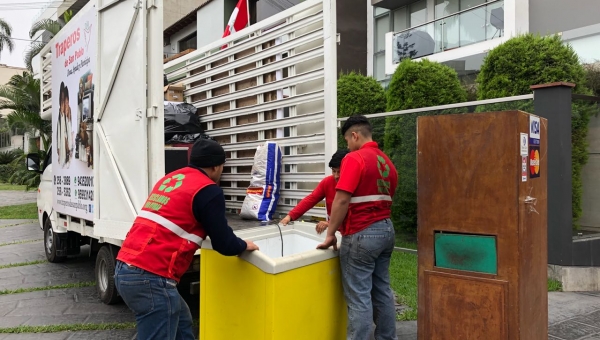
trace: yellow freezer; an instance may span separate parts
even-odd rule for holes
[[[317,250],[316,245],[323,241],[324,235],[316,235],[314,224],[297,222],[293,225],[282,227],[283,245],[283,257],[281,237],[277,226],[268,226],[236,232],[239,237],[253,241],[260,247],[260,251],[246,253],[239,257],[225,257],[213,250],[209,238],[202,245],[200,274],[200,340],[297,340],[346,339],[346,306],[343,295],[338,253],[331,250]]]

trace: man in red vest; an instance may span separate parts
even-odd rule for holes
[[[340,178],[337,185],[326,240],[317,248],[326,249],[332,246],[337,250],[337,240],[335,234],[338,229],[342,235],[340,254],[340,261],[344,294],[348,307],[348,324],[347,333],[348,339],[362,340],[370,338],[373,321],[375,325],[375,340],[396,340],[395,320],[396,316],[394,298],[390,287],[389,266],[395,242],[395,232],[390,218],[392,199],[396,189],[398,177],[395,167],[388,157],[378,149],[377,143],[372,140],[372,126],[365,116],[352,116],[343,125],[342,132],[351,152],[342,161]]]
[[[135,313],[139,340],[154,339],[161,340],[194,339],[191,314],[189,308],[176,289],[177,284],[192,262],[195,253],[208,235],[215,251],[227,256],[238,255],[245,251],[259,250],[252,241],[245,241],[235,236],[225,217],[225,201],[223,193],[217,184],[222,173],[226,157],[224,150],[217,142],[201,138],[192,147],[189,166],[168,174],[157,182],[127,235],[118,254],[115,272],[115,283],[118,291],[129,308]]]

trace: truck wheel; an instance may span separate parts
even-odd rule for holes
[[[49,262],[54,263],[62,262],[66,260],[66,256],[58,256],[57,253],[58,237],[52,228],[50,218],[47,218],[44,224],[44,245],[46,257]]]
[[[97,291],[102,302],[109,305],[119,303],[121,299],[116,288],[114,278],[116,258],[116,252],[113,252],[113,247],[109,245],[104,245],[99,251],[97,255],[95,269],[95,273],[97,285]]]

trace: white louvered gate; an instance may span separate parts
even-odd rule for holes
[[[277,213],[286,213],[308,194],[324,176],[330,173],[327,164],[336,147],[337,87],[335,0],[318,1],[313,0],[302,3],[276,15],[164,65],[169,82],[184,83],[185,89],[184,96],[187,102],[197,106],[205,132],[223,145],[229,157],[220,183],[226,196],[228,208],[236,210],[241,208],[249,181],[256,147],[267,140],[277,141],[283,152],[282,191]],[[325,210],[321,207],[309,211],[307,215],[325,217]]]

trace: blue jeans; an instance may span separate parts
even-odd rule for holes
[[[377,222],[357,233],[343,237],[340,250],[340,260],[344,293],[348,308],[348,316],[347,339],[358,340],[367,340],[371,335],[373,323],[375,323],[375,340],[397,340],[395,323],[396,317],[394,297],[390,287],[389,266],[395,242],[395,233],[391,220],[386,219]]]
[[[118,291],[127,305],[135,314],[137,324],[138,340],[154,339],[159,340],[191,340],[195,339],[193,331],[192,317],[189,308],[177,290],[176,281],[156,275],[139,268],[117,261],[115,272],[115,283]]]

